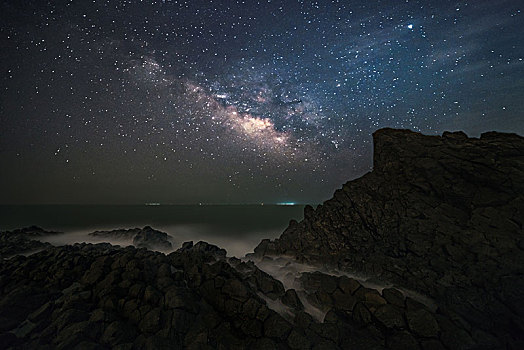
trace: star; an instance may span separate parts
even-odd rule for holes
[[[97,2],[82,3],[70,2],[62,7],[46,2],[28,5],[23,2],[7,2],[0,6],[2,65],[7,73],[1,76],[0,153],[0,192],[5,203],[61,202],[131,203],[156,202],[278,202],[284,190],[294,202],[321,202],[343,183],[372,169],[371,134],[380,127],[407,128],[429,134],[440,134],[446,130],[463,130],[472,137],[490,129],[524,134],[524,120],[518,112],[524,109],[524,49],[520,44],[523,16],[515,2],[478,1],[461,4],[460,9],[447,2],[409,2],[376,4],[365,0],[313,2],[303,1],[213,2],[199,0],[125,3]],[[153,191],[159,198],[149,198]]]

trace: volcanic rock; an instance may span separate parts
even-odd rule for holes
[[[375,166],[373,171],[360,179],[347,183],[333,198],[317,208],[307,207],[304,221],[293,223],[276,241],[264,240],[255,251],[255,257],[272,257],[263,263],[270,264],[293,257],[311,267],[318,263],[318,271],[292,274],[282,283],[250,261],[228,258],[225,250],[204,242],[188,242],[170,255],[131,246],[124,248],[105,243],[54,247],[47,245],[40,251],[29,256],[19,255],[12,243],[22,237],[26,245],[41,234],[37,229],[0,234],[0,251],[10,255],[10,259],[0,259],[0,345],[7,349],[134,349],[192,348],[218,349],[524,349],[523,333],[524,290],[522,238],[523,140],[514,134],[484,133],[480,139],[469,139],[462,133],[447,133],[440,137],[430,137],[406,131],[386,129],[375,133]],[[147,226],[143,229],[104,231],[95,233],[132,240],[139,234],[136,245],[161,244],[171,237]]]
[[[332,198],[316,208],[305,207],[303,221],[290,225],[278,239],[262,241],[255,251],[255,257],[286,255],[291,256],[303,263],[326,266],[351,273],[358,273],[419,292],[434,299],[438,306],[455,314],[468,329],[482,331],[499,339],[500,344],[523,344],[524,340],[524,278],[523,222],[524,214],[524,138],[515,134],[492,132],[482,134],[480,138],[469,138],[462,132],[453,133],[447,132],[440,136],[427,136],[406,130],[382,129],[374,133],[374,151],[373,170],[360,178],[346,183]],[[418,314],[411,320],[414,333],[423,336],[435,336],[435,325],[426,314]],[[411,347],[413,334],[399,333],[390,339],[390,343]],[[403,306],[402,295],[387,290],[383,298],[397,307]],[[364,323],[369,322],[368,307],[358,303],[355,317]],[[444,336],[449,344],[476,342],[459,331],[456,338]],[[423,324],[429,328],[418,328]]]
[[[134,236],[133,241],[133,245],[139,248],[156,249],[172,249],[172,244],[167,239],[172,237],[163,232],[155,230],[148,226],[146,226],[138,233]]]
[[[0,259],[10,257],[17,254],[29,254],[46,248],[52,246],[48,243],[38,241],[37,239],[45,236],[59,233],[60,232],[47,231],[37,226],[28,227],[11,231],[0,232]]]
[[[169,240],[173,238],[165,233],[154,229],[149,226],[145,226],[144,228],[122,229],[107,231],[96,231],[89,234],[91,236],[99,238],[116,239],[132,240],[133,245],[138,248],[146,248],[152,250],[168,250],[172,249],[172,245]]]

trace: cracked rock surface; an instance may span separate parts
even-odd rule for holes
[[[134,247],[119,248],[108,244],[76,244],[72,246],[52,247],[26,257],[22,254],[1,262],[0,269],[0,343],[7,349],[160,349],[164,348],[205,349],[380,349],[421,348],[426,342],[436,349],[452,348],[474,343],[468,330],[456,314],[440,310],[436,311],[392,288],[380,291],[362,286],[356,279],[317,272],[302,272],[295,281],[301,290],[286,289],[282,283],[260,269],[252,262],[227,257],[224,250],[203,242],[195,244],[188,242],[180,249],[168,255]],[[323,311],[320,320],[311,316],[304,304]],[[482,332],[486,345],[497,345],[496,339]]]
[[[188,242],[169,254],[148,250],[157,247],[167,251],[169,235],[148,227],[128,230],[100,231],[94,234],[135,240],[134,245],[124,248],[105,243],[69,245],[58,247],[35,240],[51,233],[36,227],[0,233],[0,347],[8,349],[428,349],[524,349],[524,238],[522,229],[524,176],[524,140],[517,135],[493,133],[483,134],[480,139],[471,139],[460,133],[446,133],[442,136],[427,136],[403,130],[382,129],[375,133],[375,158],[373,171],[336,191],[334,197],[315,209],[306,206],[304,221],[293,221],[279,239],[262,241],[253,254],[244,259],[228,257],[225,250],[205,242]]]
[[[305,219],[300,222],[292,221],[281,237],[273,241],[263,240],[255,250],[255,257],[287,255],[303,263],[333,267],[353,273],[358,272],[414,290],[435,299],[440,309],[447,309],[461,317],[467,331],[453,338],[467,345],[472,339],[481,343],[485,336],[476,332],[485,332],[499,340],[501,347],[521,347],[524,336],[524,246],[523,220],[524,216],[524,138],[517,135],[492,132],[482,134],[480,138],[468,138],[463,132],[445,133],[441,136],[427,136],[406,130],[382,129],[374,133],[374,169],[360,178],[346,183],[332,198],[316,208],[305,207]],[[421,336],[435,333],[434,322],[422,314],[407,316],[407,324],[432,324],[428,329],[413,331]],[[407,334],[401,334],[394,342],[408,339]],[[389,318],[386,322],[401,322]]]

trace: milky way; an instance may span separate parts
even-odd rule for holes
[[[318,202],[329,197],[336,187],[372,169],[372,132],[381,127],[408,128],[428,134],[438,134],[446,130],[464,130],[473,137],[490,130],[524,133],[524,24],[521,1],[167,1],[110,1],[6,1],[1,4],[0,57],[3,68],[0,111],[1,203],[233,203]]]

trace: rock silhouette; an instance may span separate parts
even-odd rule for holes
[[[107,231],[96,231],[89,234],[91,236],[99,238],[111,238],[132,240],[133,245],[138,248],[143,248],[163,250],[167,250],[172,249],[172,243],[169,241],[172,237],[165,233],[154,229],[149,226],[145,226],[144,228],[122,229]]]
[[[524,139],[513,134],[488,133],[475,140],[461,133],[446,133],[442,136],[426,136],[404,130],[383,129],[375,133],[374,170],[359,179],[347,183],[320,207],[305,207],[305,218],[300,222],[293,221],[279,239],[262,241],[253,254],[244,259],[227,256],[226,251],[205,242],[185,242],[180,249],[167,254],[149,250],[168,241],[168,235],[151,228],[94,232],[93,236],[132,239],[135,245],[123,248],[105,243],[55,247],[32,240],[46,232],[38,227],[0,233],[0,343],[4,349],[160,349],[164,348],[199,349],[524,349],[524,281],[524,251],[522,225],[524,174]],[[35,243],[40,251],[27,256],[18,254],[34,248]]]
[[[332,198],[316,208],[306,207],[304,221],[291,223],[281,237],[273,241],[265,240],[255,249],[255,256],[287,255],[306,263],[335,267],[342,271],[358,272],[420,292],[435,299],[441,309],[449,309],[462,317],[470,333],[482,330],[504,342],[509,338],[521,343],[523,339],[524,293],[524,234],[522,226],[524,215],[524,138],[517,135],[492,132],[482,134],[479,139],[469,138],[462,132],[445,133],[441,136],[427,136],[406,130],[382,129],[374,133],[374,157],[373,170],[359,179],[346,183]]]

